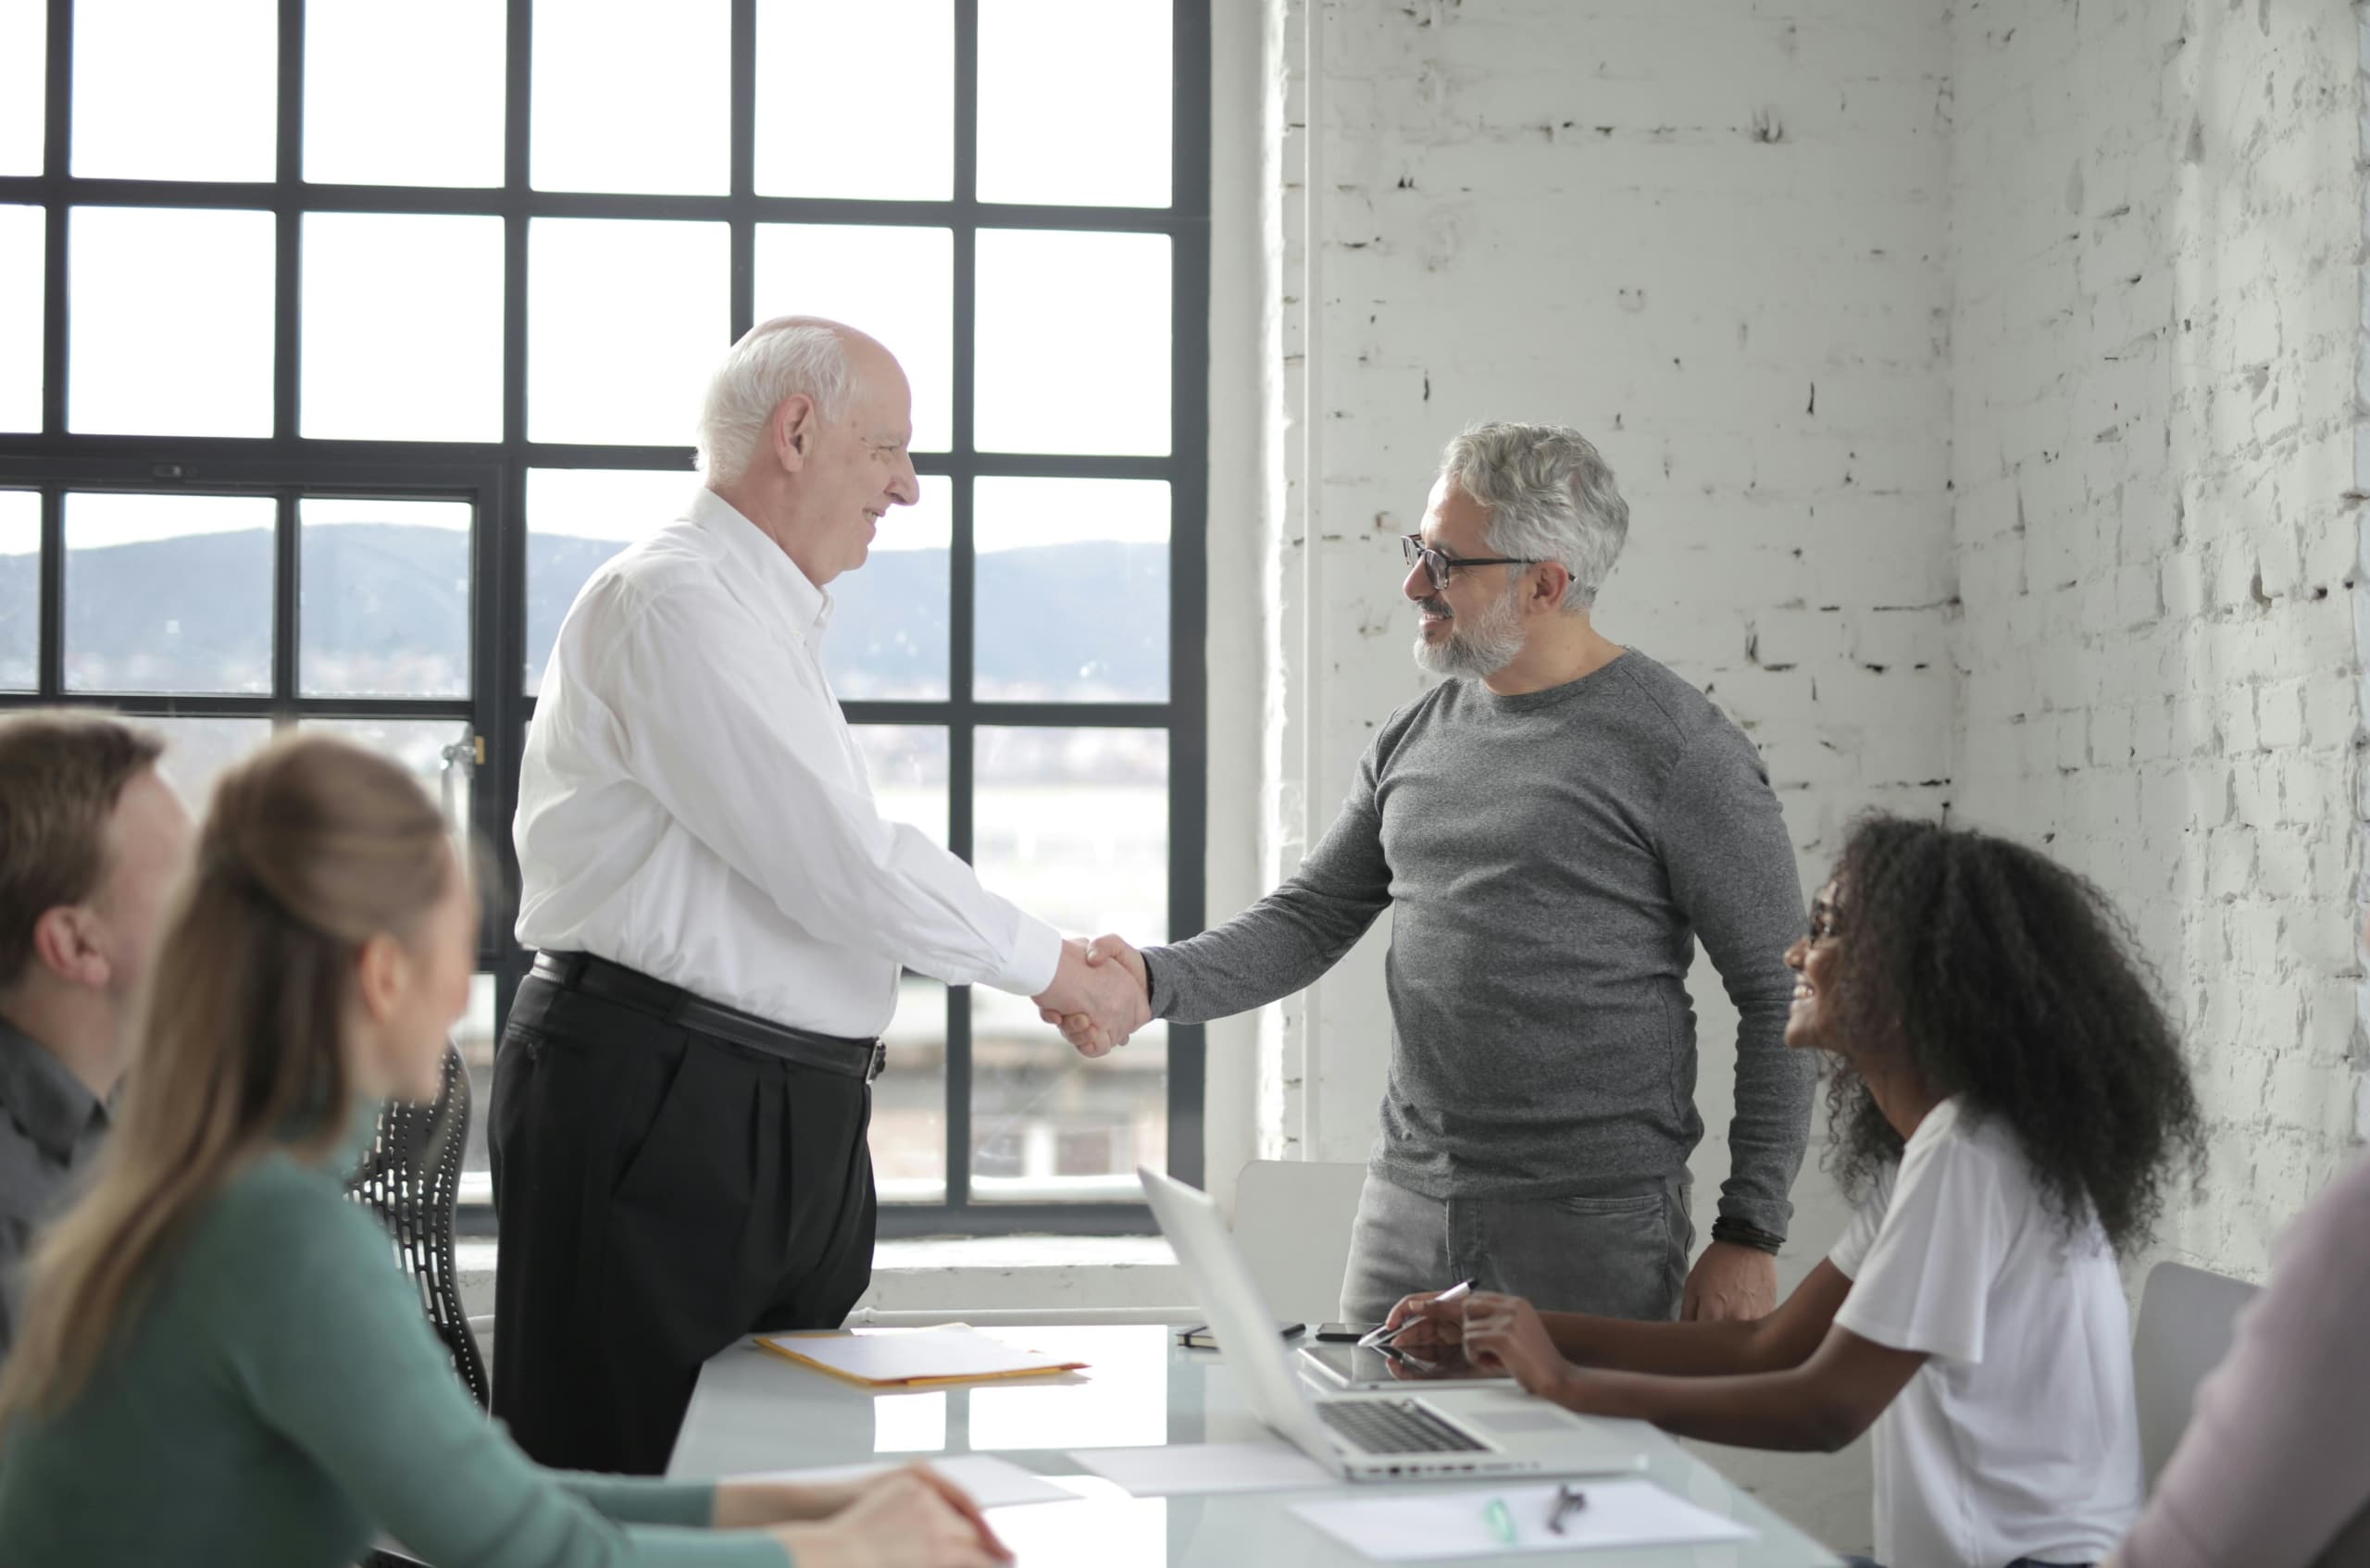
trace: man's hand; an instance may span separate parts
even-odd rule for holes
[[[1773,1312],[1778,1301],[1776,1259],[1768,1252],[1730,1242],[1714,1241],[1707,1247],[1691,1270],[1684,1285],[1680,1320],[1708,1322],[1758,1319]]]
[[[1151,1017],[1141,958],[1128,950],[1134,962],[1090,959],[1089,945],[1076,939],[1066,940],[1054,984],[1034,999],[1044,1019],[1060,1025],[1064,1034],[1083,1056],[1098,1057],[1121,1045]],[[1117,938],[1098,939],[1098,944],[1116,942]]]

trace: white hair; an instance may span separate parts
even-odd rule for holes
[[[792,316],[768,320],[752,329],[733,346],[709,383],[697,428],[699,463],[710,484],[731,484],[743,475],[764,436],[768,418],[785,399],[802,392],[813,400],[822,419],[834,422],[845,414],[854,380],[845,347],[850,329],[820,317]]]
[[[1503,556],[1559,563],[1571,576],[1560,607],[1572,614],[1588,610],[1621,553],[1628,530],[1628,506],[1599,451],[1575,429],[1546,425],[1497,422],[1473,425],[1447,443],[1440,471],[1491,513],[1486,537],[1491,552]]]

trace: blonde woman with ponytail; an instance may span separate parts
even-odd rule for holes
[[[476,900],[435,807],[401,770],[360,749],[318,735],[281,740],[223,778],[157,951],[118,1122],[89,1190],[36,1251],[21,1333],[0,1378],[0,1562],[57,1568],[136,1562],[332,1568],[356,1562],[383,1531],[443,1568],[669,1564],[748,1568],[985,1568],[1006,1556],[967,1498],[923,1470],[905,1470],[856,1488],[688,1484],[545,1472],[528,1460],[458,1385],[374,1220],[342,1196],[341,1180],[369,1135],[375,1101],[433,1093],[447,1032],[465,1006],[476,946]]]

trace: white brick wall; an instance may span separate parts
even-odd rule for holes
[[[2277,1227],[2352,1153],[2358,967],[2351,940],[2359,664],[2352,619],[2358,531],[2352,506],[2361,221],[2356,20],[2345,5],[2278,0],[2239,6],[1994,0],[1953,9],[1951,362],[1962,717],[1953,817],[2036,840],[2099,880],[2132,918],[2186,1026],[2214,1130],[2207,1188],[2167,1219],[2157,1252],[2255,1276]]]
[[[1391,535],[1415,527],[1439,444],[1472,417],[1553,418],[1599,441],[1633,504],[1632,543],[1601,605],[1602,624],[1711,691],[1763,747],[1810,884],[1863,808],[1935,813],[2027,838],[2100,879],[2131,917],[2189,1030],[2215,1133],[2208,1189],[2168,1218],[2162,1250],[2238,1274],[2260,1273],[2270,1236],[2351,1154],[2363,1100],[2352,922],[2362,696],[2353,615],[2370,611],[2358,574],[2355,376],[2364,323],[2355,17],[2329,0],[1262,0],[1269,105],[1264,143],[1262,881],[1279,879],[1330,820],[1373,726],[1419,691]],[[1256,1123],[1261,1151],[1356,1160],[1369,1142],[1389,1038],[1377,936],[1331,976],[1261,1021]],[[1718,1457],[1832,1545],[1865,1543],[1865,1467]],[[1696,1164],[1703,1211],[1723,1167],[1733,1014],[1701,971],[1706,1144]],[[1789,1285],[1840,1225],[1829,1184],[1806,1170]]]

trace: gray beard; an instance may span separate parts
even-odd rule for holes
[[[1503,669],[1521,652],[1524,640],[1517,603],[1518,584],[1485,610],[1471,617],[1453,617],[1448,637],[1438,644],[1429,641],[1419,625],[1411,652],[1419,668],[1429,674],[1449,678],[1483,678]]]

